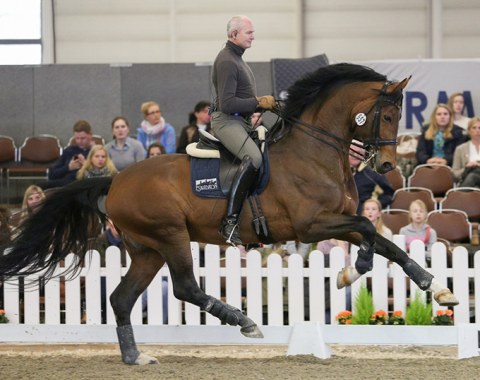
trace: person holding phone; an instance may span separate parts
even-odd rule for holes
[[[88,121],[80,120],[74,124],[73,130],[74,136],[72,144],[66,148],[64,150],[60,158],[49,168],[48,180],[41,184],[40,186],[44,189],[62,186],[74,181],[77,173],[84,163],[92,146],[94,143],[92,139],[92,129]]]

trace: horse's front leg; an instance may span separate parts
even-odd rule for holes
[[[419,288],[425,291],[432,291],[435,300],[442,306],[455,306],[459,302],[449,289],[443,286],[435,279],[433,275],[423,268],[395,244],[384,237],[376,233],[375,238],[375,252],[396,263],[401,266],[403,270],[411,280],[415,282]],[[339,288],[352,283],[361,276],[357,268],[348,267],[338,274],[337,285]]]

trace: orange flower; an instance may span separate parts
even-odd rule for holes
[[[402,311],[400,310],[396,310],[393,312],[393,316],[397,317],[401,317],[402,315]]]
[[[0,315],[4,315],[5,313],[6,312],[2,309],[0,309]]]
[[[450,317],[453,316],[453,311],[449,309],[448,308],[445,312],[446,315]]]

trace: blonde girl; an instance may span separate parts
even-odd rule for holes
[[[22,209],[27,211],[30,215],[35,209],[45,198],[45,194],[41,187],[34,185],[30,185],[25,191],[22,204]]]
[[[103,145],[94,145],[91,149],[89,153],[85,162],[79,170],[76,177],[78,179],[83,179],[95,177],[101,177],[112,176],[118,172],[115,166],[109,156],[106,149]]]
[[[375,227],[377,232],[384,237],[389,240],[393,240],[393,233],[389,228],[384,225],[382,218],[382,212],[381,214],[382,208],[381,203],[376,199],[370,198],[364,202],[363,207],[362,215],[368,218]]]
[[[417,240],[423,241],[425,245],[428,258],[430,255],[431,246],[437,241],[437,234],[435,230],[427,224],[427,215],[428,213],[426,205],[422,200],[418,199],[412,201],[409,207],[409,216],[410,224],[401,228],[399,232],[400,235],[405,235],[407,248],[409,252],[412,241]]]

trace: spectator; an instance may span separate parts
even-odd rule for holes
[[[80,169],[77,173],[77,179],[83,179],[97,177],[103,177],[112,176],[118,172],[108,154],[105,146],[99,145],[94,145],[90,151],[88,156],[84,163]]]
[[[458,146],[455,151],[454,155],[452,168],[455,180],[460,181],[460,186],[475,187],[480,187],[480,117],[473,117],[468,124],[467,130],[470,140]]]
[[[46,196],[43,190],[40,186],[36,185],[31,185],[25,190],[21,210],[12,214],[9,220],[9,224],[11,228],[10,232],[14,232],[28,216],[34,213]]]
[[[137,139],[141,142],[145,149],[152,143],[155,142],[161,143],[165,148],[167,154],[175,153],[176,149],[176,136],[174,127],[168,123],[167,124],[162,116],[158,103],[151,101],[141,104],[141,111],[144,115],[144,119],[141,123],[141,127],[137,129]]]
[[[298,242],[294,240],[292,241],[287,241],[284,247],[284,248],[288,253],[288,255],[296,254],[297,253],[301,255],[304,261],[306,261],[311,250],[311,244],[298,241]]]
[[[435,164],[452,165],[454,152],[457,146],[464,142],[463,129],[453,124],[453,112],[449,106],[445,104],[437,104],[430,117],[430,123],[423,128],[422,133],[419,139],[416,154],[417,164]]]
[[[0,206],[0,246],[3,250],[3,247],[7,245],[10,241],[11,237],[11,230],[9,220],[9,211],[6,207]],[[0,255],[3,255],[3,251],[1,249],[0,251]]]
[[[466,131],[470,118],[463,115],[465,107],[465,105],[463,93],[459,92],[456,92],[449,97],[447,102],[448,106],[452,109],[454,116],[454,124],[462,128]]]
[[[166,154],[165,148],[159,143],[154,143],[150,144],[147,150],[147,158],[149,158],[162,155],[162,154]]]
[[[407,250],[409,252],[412,241],[416,240],[420,240],[424,242],[427,254],[427,258],[430,258],[430,253],[432,245],[437,241],[437,234],[435,230],[427,224],[427,218],[428,212],[425,204],[422,200],[418,199],[411,202],[409,209],[409,216],[410,224],[401,228],[399,232],[400,235],[405,235]]]
[[[183,128],[181,132],[177,149],[177,153],[186,153],[186,147],[191,143],[199,141],[199,129],[210,132],[211,128],[210,123],[210,115],[209,111],[211,103],[207,101],[199,101],[195,106],[193,112],[189,114],[189,124]]]
[[[384,237],[389,240],[393,240],[393,234],[391,230],[383,224],[382,215],[382,206],[378,199],[371,199],[364,201],[362,215],[368,218],[372,223],[375,227],[377,232]]]
[[[75,180],[77,172],[83,165],[92,145],[94,145],[92,138],[92,130],[90,124],[84,120],[78,120],[73,127],[74,137],[74,143],[65,149],[62,155],[57,161],[49,170],[48,176],[49,180],[42,183],[39,185],[44,189],[62,186]]]
[[[379,200],[383,209],[391,204],[394,191],[386,177],[376,172],[370,167],[363,163],[361,159],[365,154],[365,150],[357,145],[351,144],[350,149],[355,156],[349,155],[349,161],[358,193],[359,203],[357,209],[357,214],[361,215],[363,204],[367,199],[373,198]]]
[[[22,210],[26,210],[28,214],[32,214],[45,198],[45,194],[43,190],[40,186],[34,185],[30,185],[25,191],[22,204]]]
[[[106,147],[108,153],[118,171],[120,171],[132,164],[143,160],[146,156],[146,151],[142,144],[138,141],[129,137],[130,129],[128,121],[124,116],[117,116],[112,121],[111,126],[114,139],[107,144]]]

